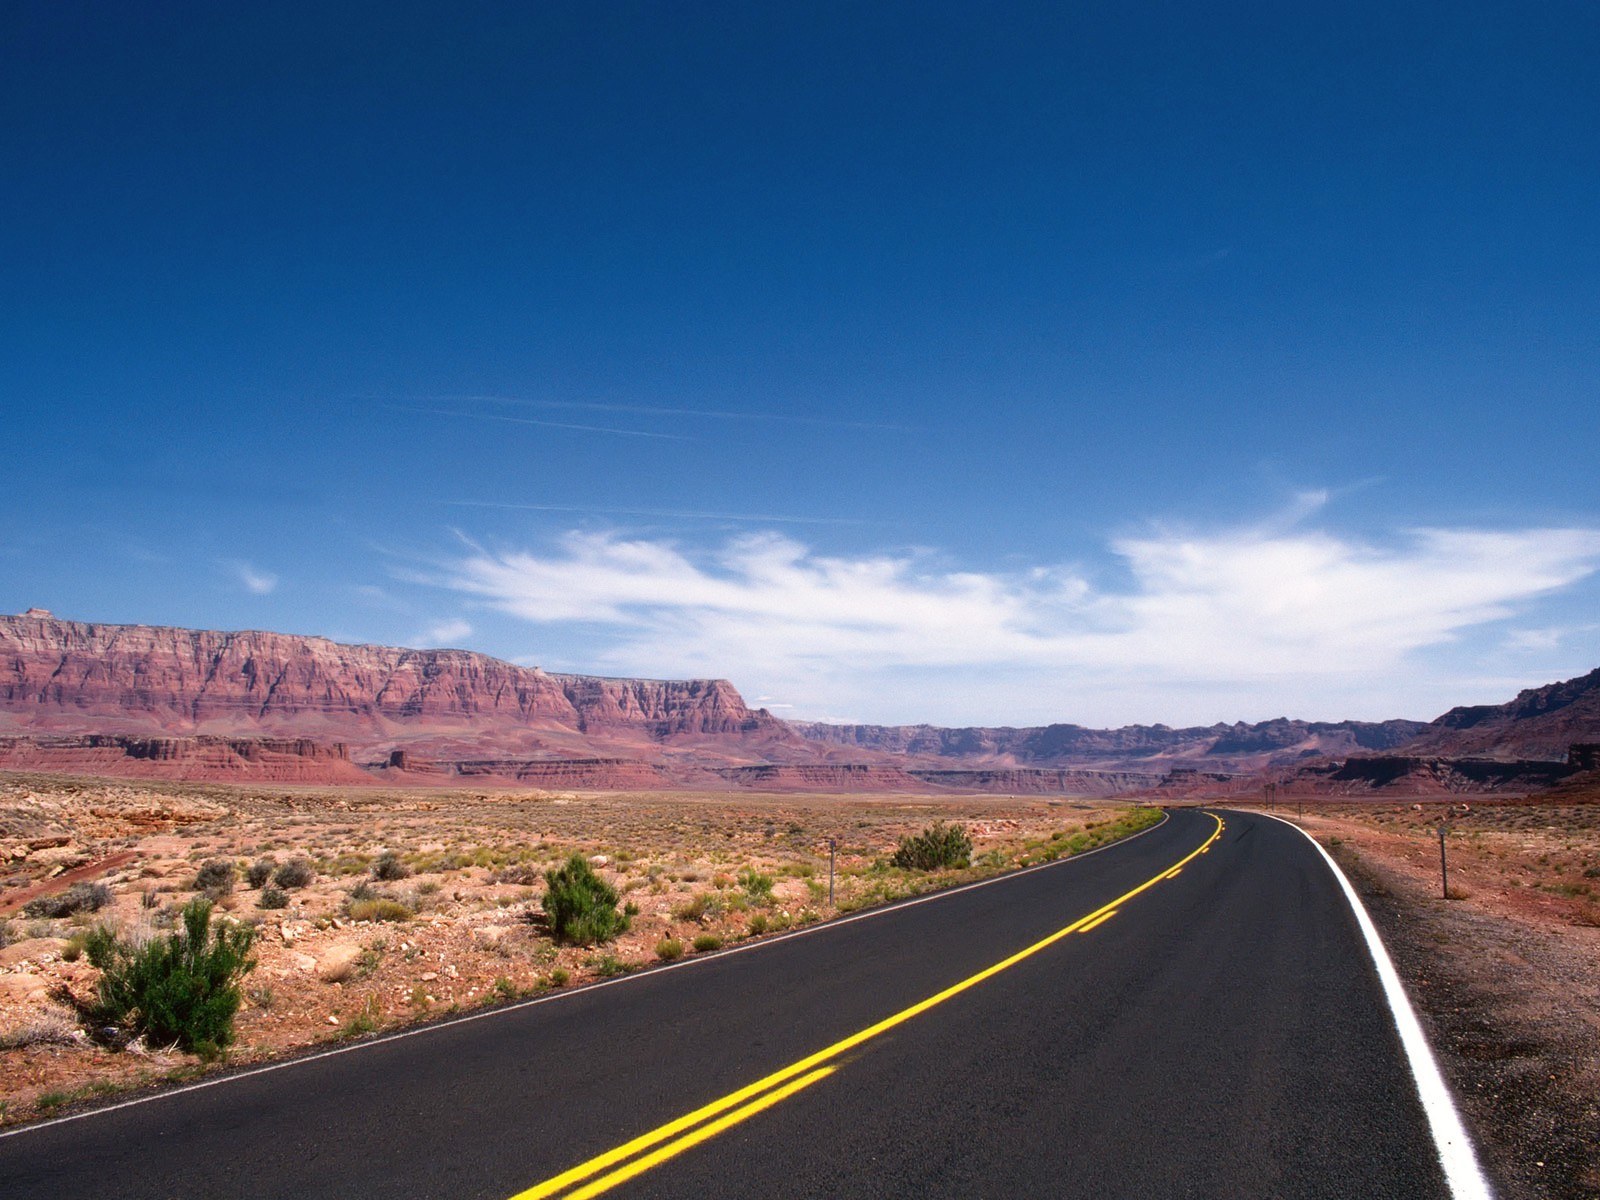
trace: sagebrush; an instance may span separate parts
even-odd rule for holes
[[[260,889],[267,885],[277,867],[275,859],[270,856],[266,856],[251,864],[246,871],[247,882],[251,888]]]
[[[309,859],[299,856],[278,867],[273,874],[272,880],[278,887],[286,889],[303,888],[308,886],[316,879],[316,871]]]
[[[65,918],[81,912],[94,912],[112,902],[112,892],[104,884],[81,882],[72,884],[65,891],[53,896],[39,897],[26,903],[22,910],[25,916],[34,918],[57,919]]]
[[[380,881],[397,881],[407,878],[412,872],[395,851],[383,851],[372,864],[371,871],[374,878]]]
[[[231,893],[235,885],[236,868],[232,862],[224,859],[213,859],[205,862],[199,870],[193,884],[194,890],[220,895]]]
[[[892,860],[894,866],[905,869],[926,870],[967,867],[970,862],[973,846],[964,826],[957,824],[947,825],[942,822],[935,822],[920,833],[902,838]]]

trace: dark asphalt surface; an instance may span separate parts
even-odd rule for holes
[[[608,1193],[612,1197],[1439,1197],[1447,1194],[1409,1072],[1356,925],[1328,869],[1298,832],[1256,815],[1226,814],[1227,829],[1209,852],[1123,906],[1111,921],[1063,940],[847,1054],[830,1077]],[[1216,826],[1203,812],[1176,811],[1164,826],[1107,851],[888,913],[592,989],[123,1108],[0,1138],[0,1197],[437,1197],[500,1200],[823,1048],[1070,924],[1177,863]]]

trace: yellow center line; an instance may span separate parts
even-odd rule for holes
[[[838,1066],[827,1066],[811,1072],[759,1097],[737,1109],[686,1134],[658,1149],[569,1194],[566,1200],[586,1200],[652,1168],[757,1113],[780,1102],[813,1083],[835,1072]]]
[[[1200,846],[1175,864],[1123,895],[1035,943],[925,999],[758,1080],[512,1196],[509,1200],[542,1200],[570,1188],[691,1129],[696,1131],[571,1193],[568,1199],[594,1196],[777,1103],[835,1070],[817,1071],[818,1067],[1027,959],[1075,932],[1085,931],[1111,917],[1119,907],[1168,878],[1199,855],[1207,852],[1225,828],[1221,819],[1207,811],[1217,827]]]

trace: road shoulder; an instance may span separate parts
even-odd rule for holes
[[[1577,943],[1590,931],[1552,930],[1510,916],[1492,915],[1439,900],[1413,875],[1345,838],[1329,848],[1355,886],[1390,951],[1478,1145],[1485,1166],[1504,1200],[1600,1195],[1600,1026],[1594,1001],[1600,989],[1592,955]]]

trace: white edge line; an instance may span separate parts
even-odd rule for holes
[[[0,1130],[0,1140],[98,1116],[200,1090],[452,1028],[475,1021],[504,1015],[510,1012],[660,975],[739,953],[758,950],[791,939],[832,930],[854,922],[870,919],[1054,867],[1061,867],[1123,845],[1166,825],[1171,813],[1163,809],[1161,821],[1131,835],[1078,854],[871,909],[769,937],[760,937],[725,949],[572,988],[550,992],[529,999],[496,1006],[414,1028],[400,1030],[337,1047],[248,1068],[67,1115]]]
[[[1387,1000],[1414,1079],[1451,1195],[1458,1200],[1492,1200],[1493,1194],[1429,1042],[1385,946],[1364,905],[1343,871],[1324,847],[1306,829],[1273,814],[1259,813],[1298,831],[1316,848],[1341,886],[1365,940]]]

